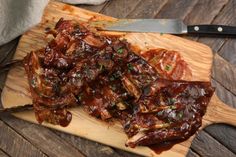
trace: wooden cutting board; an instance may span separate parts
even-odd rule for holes
[[[43,125],[72,134],[76,135],[95,141],[114,147],[145,156],[159,156],[182,157],[186,155],[191,144],[193,137],[181,143],[174,145],[170,150],[165,151],[158,155],[148,147],[143,147],[129,148],[124,145],[127,138],[123,131],[121,126],[119,123],[109,124],[92,117],[85,113],[81,107],[70,109],[73,115],[72,121],[68,127],[64,127],[56,126],[45,123]],[[179,51],[184,60],[189,64],[193,74],[192,80],[206,81],[210,81],[210,74],[213,55],[211,49],[205,45],[192,41],[178,37],[166,34],[152,33],[131,33],[127,34],[123,33],[124,37],[132,44],[137,45],[143,49],[154,48],[164,48]],[[14,59],[22,59],[29,52],[43,47],[47,42],[44,32],[45,28],[50,27],[54,27],[55,23],[62,17],[65,19],[73,19],[86,22],[91,20],[95,21],[106,20],[111,21],[116,19],[110,17],[89,11],[75,7],[52,1],[51,1],[46,8],[41,23],[24,34],[20,40],[18,47],[15,54]],[[4,107],[7,108],[32,103],[32,102],[28,88],[27,78],[23,67],[18,66],[10,70],[2,94],[2,102]],[[236,110],[224,104],[214,95],[211,100],[206,114],[203,118],[203,124],[202,128],[213,123],[225,123],[233,125],[236,125]],[[26,112],[16,113],[14,115],[22,119],[32,122],[37,123],[33,111],[28,111]]]

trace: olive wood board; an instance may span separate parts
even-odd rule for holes
[[[120,124],[115,122],[113,124],[104,122],[89,115],[80,107],[69,109],[73,115],[71,123],[66,127],[44,123],[42,125],[92,140],[101,143],[117,148],[145,156],[182,157],[186,155],[188,151],[194,136],[183,142],[177,144],[167,151],[163,151],[161,154],[157,154],[148,147],[143,146],[139,146],[135,148],[130,148],[125,146],[125,142],[127,138]],[[166,34],[154,33],[123,33],[123,38],[127,39],[132,45],[138,45],[141,49],[158,48],[163,48],[178,51],[189,66],[192,71],[192,80],[203,81],[210,81],[211,69],[213,57],[213,54],[210,48],[206,45],[175,36]],[[113,21],[117,19],[110,17],[76,7],[53,1],[51,1],[45,9],[41,23],[26,32],[21,38],[15,54],[14,59],[22,59],[28,53],[33,50],[36,50],[45,46],[48,40],[44,32],[45,28],[50,27],[54,27],[57,21],[62,17],[65,19],[72,19],[85,22],[94,21]],[[1,98],[4,108],[9,108],[32,103],[26,74],[23,67],[18,66],[11,69],[8,74],[4,89],[3,89]],[[226,105],[218,99],[216,95],[214,94],[208,107],[206,114],[203,118],[203,124],[201,129],[208,125],[215,123],[226,123],[236,126],[236,110]],[[17,117],[34,123],[37,123],[33,111],[26,111],[13,114]],[[110,32],[110,34],[121,34],[116,32]]]

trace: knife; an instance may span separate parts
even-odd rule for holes
[[[114,22],[108,23],[106,24],[108,25],[102,25],[104,26],[103,30],[113,31],[132,32],[157,32],[161,33],[178,34],[202,34],[223,35],[236,35],[236,27],[232,26],[220,25],[188,25],[184,24],[182,20],[178,19],[120,19]]]

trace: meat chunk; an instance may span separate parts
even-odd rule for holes
[[[182,58],[178,52],[172,50],[168,50],[159,48],[157,49],[151,49],[147,51],[142,52],[141,55],[143,57],[149,62],[162,77],[162,78],[174,80],[191,80],[192,76],[191,70],[189,68],[187,64]]]
[[[198,82],[176,81],[172,81],[159,78],[151,84],[144,88],[140,99],[135,103],[135,108],[132,117],[124,123],[124,128],[126,132],[130,138],[127,142],[127,146],[134,147],[137,145],[147,145],[159,143],[166,141],[174,140],[179,139],[186,139],[195,132],[201,125],[201,121],[202,117],[205,113],[207,106],[214,91],[209,82]]]
[[[68,107],[75,106],[77,103],[77,99],[71,94],[63,93],[60,88],[60,85],[61,81],[58,77],[58,73],[55,70],[51,69],[43,68],[40,62],[40,58],[38,57],[37,52],[32,52],[24,59],[24,63],[30,84],[30,88],[31,94],[33,98],[33,104],[36,116],[36,118],[41,124],[44,120],[50,122],[54,124],[59,124],[64,126],[68,125],[71,119],[72,118],[68,118],[71,114],[65,109]],[[59,113],[64,113],[62,114],[57,114]]]

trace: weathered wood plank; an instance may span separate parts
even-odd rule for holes
[[[230,106],[235,107],[236,107],[236,98],[235,94],[234,94],[230,91],[226,89],[226,88],[222,86],[223,85],[212,78],[211,83],[212,81],[212,85],[216,88],[216,91],[215,91],[217,95],[221,100],[221,101]]]
[[[31,143],[26,140],[11,128],[5,124],[1,121],[0,122],[0,147],[3,151],[8,153],[9,155],[13,157],[22,156],[27,156],[42,157],[46,157],[46,155],[38,149],[34,147]]]
[[[173,18],[184,19],[188,14],[194,7],[198,1],[199,0],[190,0],[192,1],[186,0],[177,1],[175,0],[169,0],[162,8],[160,11],[156,16],[156,18]]]
[[[236,138],[236,134],[235,127],[226,125],[224,124],[214,124],[216,125],[211,125],[205,128],[204,130],[210,134],[210,135],[216,139],[223,145],[231,151],[236,154],[236,144],[235,140]],[[225,134],[229,135],[225,138]],[[211,130],[215,130],[216,131],[211,131]]]
[[[185,23],[190,25],[199,24],[208,24],[212,22],[214,18],[218,15],[221,10],[228,2],[228,0],[213,0],[215,1],[209,0],[199,0],[192,10],[186,17],[184,20]]]
[[[126,0],[113,0],[109,2],[101,12],[102,13],[106,15],[107,15],[118,18],[124,18],[138,5],[141,0],[130,1]]]
[[[77,149],[72,145],[69,144],[47,128],[42,126],[30,123],[16,118],[10,115],[6,115],[2,117],[1,117],[4,121],[6,123],[11,127],[13,128],[19,133],[23,136],[33,145],[41,150],[46,154],[49,156],[58,156],[58,155],[67,157],[74,156],[83,157],[84,155]],[[19,145],[15,147],[16,151],[17,149],[21,149],[24,147],[21,145]],[[4,130],[0,132],[4,133]],[[11,138],[10,136],[9,139]]]
[[[214,57],[214,59],[212,69],[212,76],[216,81],[221,83],[222,87],[223,86],[230,91],[236,95],[236,86],[235,82],[236,78],[236,67],[229,63],[220,56],[217,53]]]
[[[234,65],[236,68],[236,50],[235,52],[236,48],[236,39],[234,38],[232,38],[227,41],[225,43],[222,47],[218,53],[221,56],[230,63]]]
[[[96,142],[92,141],[76,136],[67,134],[59,131],[53,130],[58,136],[67,142],[72,144],[72,145],[80,150],[81,150],[82,153],[88,157],[101,156],[109,156],[120,157],[120,155],[114,151],[114,149],[108,146],[103,145]]]
[[[125,157],[142,157],[142,156],[128,152],[120,150],[121,149],[115,149],[118,154],[120,154],[120,156]]]
[[[78,7],[86,9],[91,11],[98,12],[99,12],[110,2],[108,1],[100,5],[77,5]]]
[[[0,65],[2,65],[7,62],[10,61],[11,57],[12,58],[18,43],[19,38],[18,38],[14,40],[13,40],[10,42],[6,44],[1,46],[0,49]],[[2,73],[0,73],[0,89],[2,89],[4,85],[6,76],[6,73],[4,72]],[[1,72],[1,68],[0,70]]]
[[[186,157],[200,157],[198,154],[191,149],[189,149],[188,154],[187,153]]]
[[[10,52],[11,54],[13,50],[14,53],[15,51],[15,49],[18,43],[18,38],[14,40],[13,40],[8,43],[1,46],[0,47],[0,64],[6,59]]]
[[[236,45],[236,38],[229,38],[229,40],[225,40],[225,42],[222,46],[219,52],[219,54],[229,62],[232,64],[236,65],[236,57],[235,53]],[[233,1],[231,0],[228,7],[229,11],[230,12],[232,13],[228,15],[228,17],[226,16],[225,18],[229,18],[230,20],[229,24],[235,26],[236,24],[236,17],[235,19],[236,11],[236,1],[234,0]]]
[[[210,134],[210,135],[216,139],[230,150],[235,153],[236,153],[236,141],[235,143],[236,135],[236,128],[234,127],[222,124],[214,124],[216,125],[211,125],[205,128],[204,130]],[[231,106],[235,106],[236,102],[236,97],[229,91],[223,87],[222,86],[222,85],[217,82],[213,80],[212,79],[212,83],[215,88],[216,86],[216,93],[221,100],[225,103]]]
[[[199,152],[197,153],[201,156],[208,157],[220,157],[224,156],[231,157],[235,157],[235,154],[228,150],[225,146],[221,144],[212,137],[207,133],[206,132],[200,131],[198,135],[197,135],[193,141],[191,146],[194,151]]]
[[[225,5],[217,16],[212,22],[212,24],[232,25],[236,25],[236,17],[235,19],[236,9],[235,10],[236,3],[235,5],[236,1],[234,0],[229,0],[227,4]],[[227,39],[228,38],[222,37],[203,37],[198,40],[198,41],[207,45],[211,47],[213,51],[214,52],[218,52],[221,47],[223,46]],[[222,53],[224,53],[223,51]]]
[[[187,25],[202,24],[210,24],[224,7],[228,2],[228,0],[213,0],[215,1],[209,0],[199,0],[190,13],[185,17],[184,21]],[[194,35],[190,35],[186,38],[193,40],[197,40],[199,39],[198,36]]]
[[[127,18],[151,18],[155,17],[155,16],[167,2],[169,0],[146,0],[144,1],[140,1],[140,3],[136,6],[134,10],[130,12],[127,16]]]

